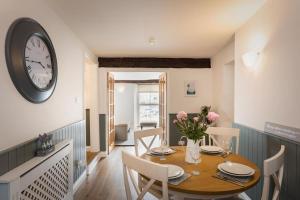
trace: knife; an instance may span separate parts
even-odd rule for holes
[[[232,183],[233,184],[243,187],[245,187],[242,183],[229,179],[225,177],[221,177],[213,175],[212,177],[217,179]]]

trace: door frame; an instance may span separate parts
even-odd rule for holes
[[[117,69],[113,68],[105,68],[107,69],[103,69],[105,74],[106,80],[105,94],[106,96],[105,104],[106,110],[105,112],[107,116],[106,119],[107,119],[106,126],[106,134],[108,137],[108,125],[109,127],[108,118],[109,110],[108,106],[109,106],[108,87],[108,77],[109,73],[120,72],[154,72],[165,73],[166,80],[165,89],[165,126],[164,137],[166,137],[169,144],[169,139],[168,141],[169,135],[169,126],[168,128],[169,120],[169,114],[168,116],[169,109],[168,105],[169,107],[168,101],[169,103],[168,94],[169,81],[168,78],[168,70],[160,69],[154,70],[156,69],[148,69],[146,68],[140,69],[137,71],[136,69],[128,68]],[[106,153],[109,154],[109,139],[110,138],[106,137]]]
[[[108,71],[107,76],[107,112],[108,110],[107,117],[107,135],[107,151],[108,155],[114,148],[115,144],[115,108],[114,85],[114,77],[112,73]],[[112,101],[112,102],[110,101],[111,99]],[[113,140],[113,142],[110,141]],[[113,94],[110,94],[111,93]]]

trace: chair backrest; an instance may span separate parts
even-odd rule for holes
[[[264,200],[268,200],[269,196],[270,181],[272,176],[275,186],[272,199],[273,200],[278,200],[282,183],[284,167],[284,158],[285,146],[281,144],[281,148],[280,150],[277,154],[272,157],[265,160],[264,161],[264,182],[262,195],[261,199]]]
[[[163,128],[159,127],[161,128],[149,129],[145,130],[137,131],[134,132],[134,138],[135,152],[136,156],[139,156],[139,147],[138,149],[139,142],[144,146],[147,151],[148,152],[149,152],[157,136],[161,139],[163,138]],[[146,144],[143,138],[148,137],[150,137],[153,136],[151,142],[148,144]]]
[[[206,132],[208,135],[209,140],[209,145],[214,145],[222,147],[222,145],[219,140],[218,142],[218,137],[225,137],[228,139],[236,138],[235,139],[235,153],[238,154],[239,146],[239,140],[240,130],[236,128],[218,127],[209,127]],[[213,143],[210,142],[212,141]]]
[[[127,200],[132,200],[132,196],[129,183],[130,179],[137,195],[137,200],[141,200],[155,182],[156,181],[160,181],[162,184],[162,198],[160,199],[167,200],[168,198],[168,168],[169,167],[158,164],[152,162],[147,160],[142,159],[138,157],[122,151],[123,172],[126,194]],[[142,190],[139,188],[134,177],[133,176],[132,171],[136,171],[139,175],[143,175],[149,178],[149,181],[144,185]]]

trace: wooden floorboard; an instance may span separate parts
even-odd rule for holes
[[[121,152],[122,150],[130,152],[134,155],[134,147],[116,147],[107,158],[103,159],[99,161],[94,171],[86,178],[85,182],[81,185],[77,191],[74,196],[74,200],[121,200],[126,199],[126,195],[124,186],[122,169]],[[155,199],[150,194],[145,197],[146,200],[150,200]]]
[[[87,165],[88,165],[92,162],[99,152],[95,152],[87,151],[86,153]]]

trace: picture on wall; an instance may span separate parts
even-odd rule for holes
[[[185,96],[196,96],[197,94],[196,85],[196,81],[194,80],[190,81],[186,81],[184,82],[184,86]]]

